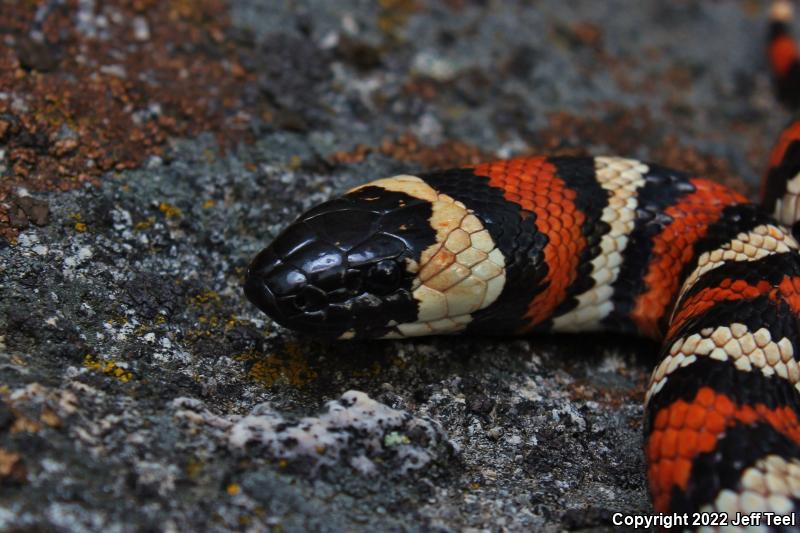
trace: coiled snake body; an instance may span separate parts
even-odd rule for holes
[[[606,330],[638,334],[662,341],[661,355],[646,392],[645,450],[654,509],[664,512],[717,511],[727,513],[766,511],[784,515],[800,511],[800,259],[798,242],[789,228],[800,216],[800,126],[794,124],[785,131],[773,152],[760,207],[719,184],[651,163],[617,157],[529,157],[419,175],[402,175],[370,182],[306,212],[255,258],[248,272],[245,293],[261,309],[284,326],[310,334],[341,338],[395,338],[460,332],[515,336],[536,331],[577,331]],[[772,24],[770,55],[781,95],[800,95],[800,65],[779,9]]]

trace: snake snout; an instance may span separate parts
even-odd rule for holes
[[[355,318],[348,300],[356,296],[361,286],[361,275],[348,264],[352,250],[363,248],[355,245],[367,239],[373,233],[372,224],[375,217],[372,213],[342,209],[341,202],[334,201],[322,205],[303,215],[254,258],[249,267],[244,287],[245,293],[252,302],[275,321],[286,327],[315,335],[339,335],[345,329],[352,327],[351,323]]]
[[[263,250],[253,259],[248,269],[244,286],[244,291],[248,299],[270,317],[277,319],[282,316],[282,311],[276,299],[274,290],[275,284],[271,282],[272,274],[278,262],[278,260],[271,247]]]
[[[291,228],[256,256],[249,267],[244,289],[247,296],[258,307],[277,322],[296,328],[300,323],[324,321],[328,302],[328,290],[341,286],[344,275],[341,251],[316,239],[313,231],[295,231]]]

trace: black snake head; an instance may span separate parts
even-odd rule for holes
[[[421,250],[436,238],[429,224],[430,204],[400,193],[393,193],[382,188],[366,186],[318,206],[303,214],[254,259],[248,270],[245,293],[252,302],[281,325],[308,334],[326,337],[378,337],[387,335],[395,324],[417,320],[417,305],[412,295],[413,265]]]
[[[350,338],[401,337],[456,332],[464,329],[474,311],[491,303],[502,288],[502,258],[482,224],[464,205],[438,193],[420,178],[412,176],[398,176],[366,184],[338,198],[320,205],[303,214],[254,259],[249,267],[244,292],[252,302],[279,324],[302,333],[325,337]],[[469,266],[460,265],[457,257],[464,257]],[[470,266],[482,261],[481,266],[471,270]]]

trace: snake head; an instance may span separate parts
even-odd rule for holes
[[[418,308],[412,294],[416,250],[434,237],[429,224],[430,206],[426,202],[377,187],[364,186],[334,200],[322,204],[303,214],[254,259],[249,267],[244,291],[252,302],[281,325],[300,332],[325,337],[378,337],[388,335],[394,324],[415,320]]]
[[[502,256],[497,249],[493,254],[491,239],[479,220],[463,204],[437,192],[423,180],[414,176],[396,176],[366,184],[304,213],[253,260],[247,274],[245,293],[252,302],[278,323],[293,330],[317,336],[343,338],[401,337],[456,332],[464,329],[473,312],[491,303],[502,289]],[[471,266],[458,263],[459,256]]]

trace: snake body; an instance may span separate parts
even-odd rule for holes
[[[800,246],[789,227],[800,218],[800,122],[787,128],[773,151],[759,207],[723,185],[652,163],[618,157],[527,157],[423,174],[395,176],[367,183],[304,213],[252,261],[244,288],[251,301],[281,325],[309,334],[340,338],[393,338],[456,333],[518,335],[541,331],[577,332],[603,330],[647,336],[662,343],[659,360],[646,391],[645,450],[653,508],[661,512],[775,513],[782,516],[800,511]],[[794,84],[791,72],[800,68],[783,20],[773,21],[770,55],[780,88]]]

